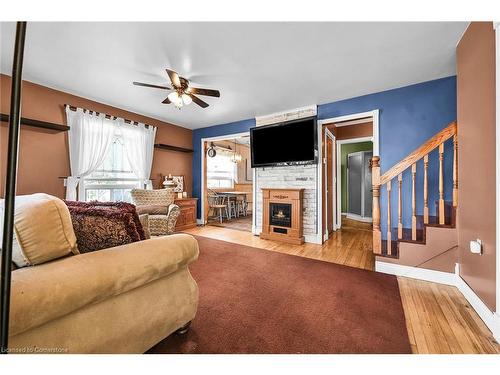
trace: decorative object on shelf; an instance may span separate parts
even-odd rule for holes
[[[183,197],[183,193],[182,192],[178,192],[177,195],[177,199],[182,199]]]
[[[212,158],[216,156],[217,152],[216,151],[215,146],[213,142],[212,143],[211,141],[210,146],[207,151],[207,155]]]
[[[188,194],[185,190],[183,193],[182,191],[182,198],[188,198]]]
[[[171,174],[167,175],[169,176],[165,176],[165,178],[162,184],[163,184],[164,188],[174,188],[176,185]]]
[[[182,193],[184,190],[184,176],[172,176],[173,181],[175,185],[173,191],[178,193]]]

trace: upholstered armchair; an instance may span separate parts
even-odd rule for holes
[[[177,220],[180,213],[180,210],[178,206],[174,204],[175,194],[172,189],[157,189],[153,190],[139,189],[132,189],[131,194],[133,202],[136,206],[137,211],[139,215],[144,214],[149,214],[149,228],[150,234],[154,236],[169,235],[174,233]]]

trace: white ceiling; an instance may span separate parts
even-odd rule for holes
[[[455,47],[468,23],[462,22],[413,23],[154,23],[48,23],[28,23],[25,54],[24,79],[186,127],[192,129],[250,118],[313,104],[321,104],[443,77],[455,74]],[[211,105],[205,110],[193,104],[178,110],[171,105],[160,104],[169,92],[160,90],[133,86],[131,81],[139,81],[163,85],[168,83],[165,67],[173,68],[197,86],[221,90],[221,98],[201,97]],[[11,71],[15,25],[11,23],[1,23],[1,72],[10,75]]]

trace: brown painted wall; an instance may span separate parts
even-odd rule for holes
[[[495,266],[496,262],[495,239],[495,38],[492,22],[472,22],[457,46],[458,133],[459,161],[458,235],[460,271],[462,277],[482,300],[495,312]],[[472,254],[469,250],[469,241],[477,238],[483,240],[483,255]]]
[[[45,192],[60,197],[65,197],[65,190],[61,176],[68,176],[70,172],[68,150],[67,132],[59,132],[49,131],[22,125],[21,130],[17,194],[27,194],[37,192]],[[68,104],[153,125],[158,127],[156,138],[156,143],[164,143],[187,148],[192,148],[192,131],[187,129],[117,108],[25,81],[23,85],[22,117],[31,118],[61,124],[66,124],[66,118],[63,105]],[[155,150],[151,178],[156,179],[161,174],[185,175],[186,190],[191,195],[192,187],[192,154],[160,150]],[[0,197],[4,196],[8,126],[3,121],[0,125],[0,144],[1,148],[0,159]],[[5,75],[0,75],[0,108],[2,113],[9,114],[11,79]]]
[[[373,135],[373,124],[370,120],[369,122],[358,124],[338,127],[334,124],[326,125],[329,130],[334,134],[337,140],[343,140],[364,137],[368,137]]]

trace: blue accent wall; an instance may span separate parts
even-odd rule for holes
[[[379,109],[379,146],[382,174],[431,137],[456,119],[456,76],[444,78],[381,92],[343,100],[318,106],[318,119],[324,119]],[[255,125],[255,118],[242,121],[199,129],[193,132],[194,155],[193,160],[193,195],[199,198],[201,189],[201,139],[244,132]],[[438,199],[437,184],[438,173],[438,157],[435,150],[429,157],[429,199],[430,215],[436,214],[434,201]],[[411,173],[407,170],[403,175],[403,223],[405,227],[411,227]],[[445,146],[444,172],[445,176],[445,200],[451,200],[452,190],[452,144],[449,140]],[[417,168],[417,214],[423,214],[423,164],[419,161]],[[381,194],[382,216],[382,230],[385,238],[387,217],[386,213],[387,195],[384,187]],[[392,222],[397,223],[397,185],[393,180],[392,209]],[[198,208],[198,217],[201,217],[201,204]]]

